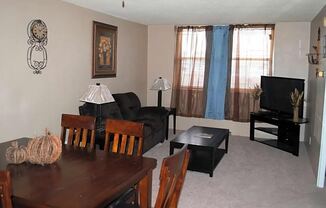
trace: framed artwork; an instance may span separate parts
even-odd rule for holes
[[[117,70],[116,66],[117,54],[117,27],[99,22],[93,21],[93,61],[92,74],[92,78],[97,78],[116,77]]]

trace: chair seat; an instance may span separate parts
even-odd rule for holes
[[[135,187],[131,187],[133,188],[128,189],[128,191],[127,191],[120,196],[119,197],[119,198],[110,203],[107,207],[108,208],[139,208],[136,198],[137,198],[137,191]]]

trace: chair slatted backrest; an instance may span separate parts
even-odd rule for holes
[[[144,130],[143,129],[143,123],[134,122],[125,120],[120,120],[106,119],[106,134],[105,138],[104,151],[110,151],[114,153],[117,153],[129,155],[134,155],[135,152],[138,157],[142,155],[143,139]],[[114,134],[113,142],[110,141],[110,136]],[[134,150],[137,145],[137,152]]]
[[[155,205],[155,208],[177,208],[178,203],[184,182],[187,169],[189,161],[190,153],[187,149],[187,145],[183,145],[185,146],[177,153],[173,155],[163,159],[160,175],[160,186]]]
[[[66,134],[67,130],[68,132],[67,144],[76,146],[85,147],[87,146],[87,139],[90,133],[90,145],[89,145],[91,149],[94,149],[95,143],[95,126],[96,118],[92,116],[82,116],[78,115],[62,114],[61,123],[61,139],[63,143],[65,142],[66,138]]]
[[[8,171],[0,171],[0,192],[1,204],[3,208],[12,208],[12,202],[11,198],[12,194],[12,185],[11,181],[10,172]]]

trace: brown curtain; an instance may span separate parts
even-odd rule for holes
[[[230,83],[231,77],[231,73],[232,59],[232,55],[233,37],[233,31],[234,27],[235,26],[231,25],[229,27],[228,47],[229,48],[228,53],[227,77],[226,87],[225,100],[225,107],[224,105],[225,116],[224,114],[225,119],[229,119],[228,118],[227,116],[230,111],[230,93],[231,81]]]
[[[189,27],[176,27],[176,51],[174,63],[174,73],[172,91],[171,106],[176,107],[178,115],[190,117],[204,117],[206,101],[207,75],[210,61],[209,59],[210,55],[209,55],[211,47],[211,36],[212,27],[204,26],[193,27],[187,26]]]
[[[227,105],[225,113],[225,118],[231,120],[244,122],[248,122],[250,117],[250,112],[259,110],[259,101],[255,101],[252,96],[253,89],[256,84],[260,85],[260,76],[265,75],[272,75],[273,52],[274,38],[274,25],[249,25],[245,26],[241,25],[235,25],[233,31],[233,37],[231,73],[229,73],[230,78],[229,89],[227,90],[226,103]]]

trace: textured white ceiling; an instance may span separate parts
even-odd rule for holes
[[[273,23],[287,21],[311,21],[326,4],[326,0],[125,0],[125,8],[122,8],[122,0],[62,0],[80,6],[132,21],[148,25],[159,24],[225,24],[248,23]]]

